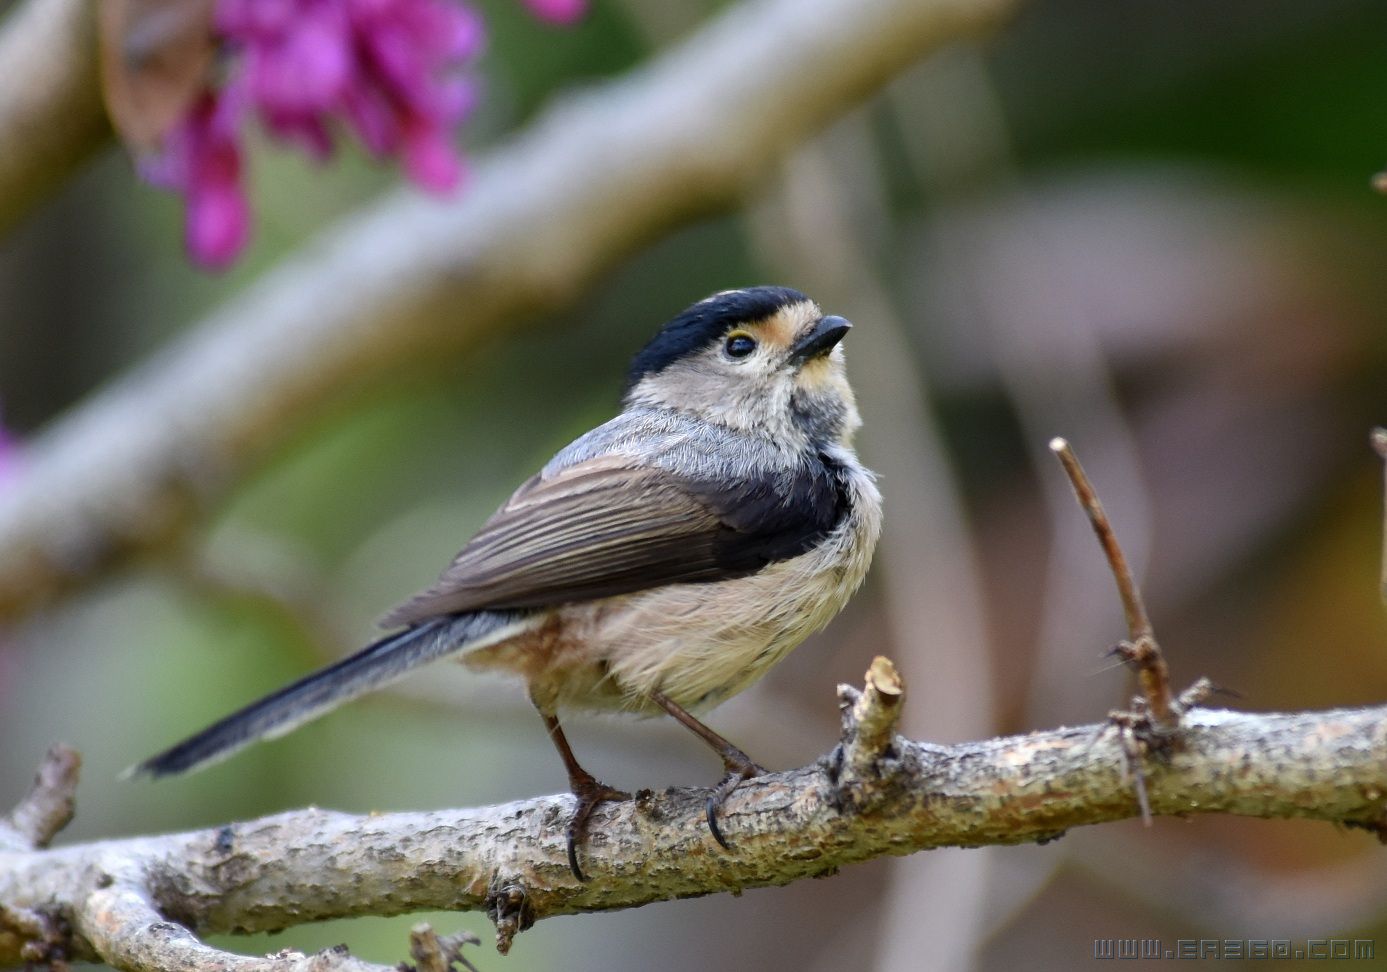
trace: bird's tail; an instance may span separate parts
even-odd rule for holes
[[[198,769],[228,757],[258,740],[275,738],[367,692],[397,680],[415,667],[472,646],[495,642],[514,632],[526,615],[521,612],[486,611],[427,621],[375,642],[359,652],[311,674],[239,710],[189,738],[127,770],[125,776],[163,777]]]

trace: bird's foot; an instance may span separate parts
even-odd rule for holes
[[[706,804],[706,819],[710,832],[719,845],[730,851],[732,847],[724,836],[719,825],[717,815],[724,802],[740,782],[758,776],[766,775],[768,771],[753,761],[742,751],[732,746],[722,754],[726,774],[723,780],[711,789]]]
[[[586,836],[587,825],[592,814],[598,805],[607,801],[632,799],[630,794],[605,785],[589,774],[571,779],[571,788],[577,802],[574,812],[569,821],[566,833],[567,856],[570,870],[578,881],[583,882],[587,880],[578,863],[577,848]]]

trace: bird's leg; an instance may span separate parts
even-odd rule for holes
[[[710,831],[717,842],[725,849],[732,849],[723,835],[717,821],[717,812],[726,799],[741,781],[757,776],[764,775],[768,772],[752,760],[747,754],[700,721],[682,707],[657,690],[651,692],[651,698],[669,714],[701,739],[721,757],[725,772],[723,780],[712,789],[705,805],[706,818]]]
[[[568,775],[570,788],[577,801],[577,805],[568,825],[566,835],[568,863],[577,881],[587,880],[579,867],[577,856],[577,846],[585,836],[588,821],[596,807],[603,801],[629,799],[630,795],[601,783],[581,766],[576,759],[556,716],[540,710],[549,735],[560,755]]]

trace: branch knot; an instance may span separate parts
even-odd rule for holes
[[[516,935],[532,927],[535,922],[535,911],[530,901],[527,889],[517,881],[501,884],[498,880],[486,898],[486,912],[496,929],[496,950],[503,955],[507,954]]]
[[[877,801],[885,792],[898,764],[900,750],[896,743],[896,731],[905,692],[904,681],[891,661],[884,656],[876,656],[864,676],[864,690],[860,691],[848,685],[839,685],[838,694],[843,726],[841,741],[830,760],[829,774],[835,788],[832,798],[839,811],[849,807],[860,810]]]

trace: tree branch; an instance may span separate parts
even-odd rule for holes
[[[340,952],[243,960],[198,943],[195,934],[269,931],[319,919],[436,909],[489,911],[504,951],[514,934],[550,916],[626,908],[669,899],[785,883],[831,873],[846,864],[937,847],[1048,842],[1072,827],[1130,818],[1138,813],[1118,728],[1104,723],[946,747],[909,741],[893,734],[901,684],[889,662],[879,659],[862,693],[843,687],[845,723],[841,744],[813,765],[748,781],[728,799],[722,819],[735,851],[717,848],[702,823],[706,790],[679,788],[600,807],[584,852],[588,883],[574,881],[564,854],[570,796],[544,797],[480,809],[360,816],[310,809],[194,832],[0,854],[0,968],[20,964],[43,941],[48,949],[133,970],[226,968],[242,972],[322,972],[353,959]],[[1228,813],[1269,818],[1301,817],[1387,833],[1387,707],[1290,714],[1259,714],[1200,709],[1184,714],[1173,744],[1144,766],[1151,812],[1158,814]]]
[[[80,755],[68,746],[57,744],[51,748],[40,765],[30,792],[9,814],[0,819],[0,849],[39,849],[47,847],[51,841],[72,819],[75,808],[75,791],[81,764]]]
[[[290,949],[256,959],[227,952],[204,944],[183,926],[164,919],[144,887],[117,881],[95,890],[83,902],[76,925],[95,957],[127,972],[167,972],[174,969],[194,969],[203,972],[397,972],[393,968],[366,963],[351,956],[343,946],[309,956]]]
[[[24,0],[0,24],[0,78],[7,79],[0,87],[0,236],[12,226],[108,140],[111,130],[103,109],[98,80],[95,4],[81,0]]]
[[[479,165],[472,187],[451,205],[395,192],[324,234],[143,367],[85,403],[33,444],[21,474],[0,491],[0,618],[12,617],[142,550],[165,545],[260,462],[328,408],[371,382],[385,381],[407,361],[431,361],[460,351],[524,313],[557,308],[639,244],[683,221],[736,203],[788,150],[931,49],[995,22],[1016,0],[761,0],[734,6],[679,47],[626,78],[565,102]]]

